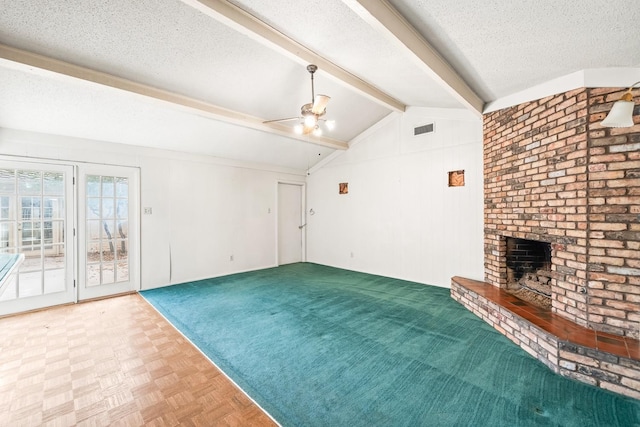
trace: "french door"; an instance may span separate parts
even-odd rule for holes
[[[139,169],[114,166],[54,164],[0,159],[0,254],[24,254],[24,260],[15,274],[11,275],[0,289],[0,316],[29,310],[132,291],[139,289],[139,205],[138,201]]]
[[[24,254],[24,262],[19,266],[18,273],[8,278],[9,282],[0,296],[0,315],[15,313],[75,301],[74,282],[74,246],[72,237],[74,204],[73,192],[74,170],[72,166],[65,165],[9,161],[0,160],[0,253]]]
[[[139,286],[138,213],[138,192],[139,170],[134,168],[110,166],[82,165],[79,169],[78,197],[80,206],[78,218],[79,240],[79,280],[78,295],[80,300],[96,298],[138,290]]]

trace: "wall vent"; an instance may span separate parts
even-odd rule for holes
[[[420,126],[414,128],[414,136],[420,135],[423,134],[430,133],[434,132],[434,123],[424,125]]]

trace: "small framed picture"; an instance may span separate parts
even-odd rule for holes
[[[452,171],[448,172],[448,186],[451,187],[457,187],[464,186],[465,184],[464,174],[464,170],[459,170],[455,171]]]
[[[348,194],[348,183],[344,182],[346,183],[339,183],[339,194]]]

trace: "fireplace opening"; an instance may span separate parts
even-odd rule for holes
[[[507,237],[506,242],[507,291],[522,299],[542,308],[551,308],[551,281],[552,277],[551,266],[551,245],[545,242]]]

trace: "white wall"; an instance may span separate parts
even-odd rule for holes
[[[72,162],[87,162],[139,167],[141,180],[141,207],[152,207],[152,215],[141,215],[141,287],[145,289],[249,270],[276,266],[276,231],[277,181],[305,182],[305,172],[280,169],[269,169],[262,166],[174,152],[4,129],[0,128],[0,155],[19,156],[23,158],[41,158]]]
[[[5,129],[0,128],[0,155],[139,167],[141,178],[141,206],[153,208],[153,215],[141,215],[141,284],[144,289],[276,265],[277,181],[307,182],[307,212],[313,208],[315,215],[307,215],[307,261],[448,287],[451,275],[459,275],[481,280],[483,276],[482,126],[480,120],[466,111],[413,108],[402,114],[391,116],[353,141],[350,149],[305,177],[304,172],[265,167],[203,156]],[[447,188],[447,171],[465,169],[466,187]],[[436,133],[413,137],[413,127],[431,122],[435,123]],[[339,182],[349,182],[349,195],[338,195]]]
[[[482,120],[464,110],[413,108],[404,113],[391,116],[353,141],[350,149],[312,173],[307,179],[307,261],[446,287],[450,287],[450,277],[457,275],[479,280],[483,280],[483,195]],[[466,186],[448,188],[448,171],[464,169]],[[414,137],[412,128],[434,122],[435,133]],[[339,182],[349,182],[349,195],[338,195]],[[315,215],[308,215],[311,208]]]

